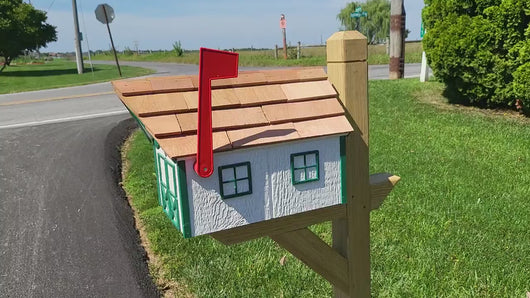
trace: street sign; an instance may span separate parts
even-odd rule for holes
[[[115,58],[116,63],[120,77],[122,76],[121,69],[119,65],[118,59],[115,48],[110,28],[109,23],[111,23],[115,16],[113,8],[109,5],[105,3],[106,4],[102,4],[98,5],[95,11],[96,16],[97,20],[104,24],[106,24]]]
[[[361,11],[363,12],[357,12],[351,13],[351,17],[354,18],[367,17],[367,12],[365,11]]]
[[[111,23],[115,17],[114,11],[112,7],[109,5],[105,3],[106,4],[102,4],[98,5],[95,11],[96,19],[102,23],[105,24]]]
[[[285,15],[283,14],[281,15],[280,24],[280,28],[282,29],[286,29],[286,22]]]
[[[356,8],[355,11],[355,12],[359,13],[362,12],[362,8],[360,6]]]
[[[421,22],[420,37],[423,38],[425,33],[425,28],[423,22]]]

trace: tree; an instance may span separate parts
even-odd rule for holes
[[[376,44],[385,42],[387,37],[389,36],[390,20],[390,0],[369,0],[365,3],[353,2],[347,4],[347,6],[341,10],[337,17],[341,24],[344,30],[358,30],[366,36],[370,44]],[[359,21],[359,28],[357,28],[357,19],[350,17],[357,7],[362,7],[362,10],[367,12],[367,17],[361,17]]]
[[[173,47],[173,49],[176,55],[179,57],[183,56],[183,51],[180,40],[176,42],[174,42]]]
[[[530,104],[530,2],[526,0],[469,0],[465,1],[425,0],[426,6],[423,12],[423,19],[427,32],[424,37],[423,43],[429,63],[436,76],[446,84],[448,90],[460,101],[486,107],[515,106],[516,102]]]
[[[11,61],[18,56],[23,54],[25,50],[37,50],[41,47],[45,47],[47,43],[57,40],[56,27],[46,23],[47,17],[45,12],[35,9],[32,5],[22,2],[22,0],[0,0],[0,55],[4,60],[4,64],[0,70],[0,73],[6,66],[10,65]]]

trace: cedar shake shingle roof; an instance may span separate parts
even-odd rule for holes
[[[212,110],[213,144],[215,152],[251,146],[323,136],[350,133],[353,129],[344,115],[344,110],[337,98],[337,94],[322,68],[304,68],[302,69],[290,69],[240,72],[237,78],[212,80]],[[197,124],[198,76],[175,76],[113,81],[114,89],[125,106],[138,118],[167,154],[173,159],[194,155],[197,151]]]

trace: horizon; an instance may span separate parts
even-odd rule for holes
[[[218,49],[245,48],[274,48],[275,44],[282,47],[282,38],[279,26],[280,14],[285,14],[287,21],[287,44],[294,46],[300,41],[303,46],[325,44],[327,38],[340,29],[340,23],[335,16],[351,1],[337,0],[322,1],[316,0],[295,0],[291,1],[271,0],[264,2],[247,2],[240,0],[218,1],[208,0],[179,3],[167,0],[159,0],[156,6],[138,2],[128,2],[106,1],[114,10],[116,16],[110,26],[117,52],[128,48],[132,50],[171,50],[174,42],[181,41],[183,49],[188,51],[206,47]],[[33,0],[32,3],[36,8],[47,12],[48,18],[47,23],[57,27],[58,41],[50,43],[40,51],[44,53],[66,53],[74,51],[74,34],[71,0]],[[96,20],[94,10],[101,2],[93,0],[77,0],[79,28],[83,35],[82,48],[83,52],[111,49],[109,36],[105,25]],[[406,28],[411,30],[407,40],[420,40],[421,9],[424,5],[422,0],[405,1],[405,10],[407,14]],[[239,13],[234,17],[234,10]]]

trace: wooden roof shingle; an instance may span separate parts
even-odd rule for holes
[[[212,126],[215,152],[239,148],[329,135],[346,134],[353,130],[344,113],[344,109],[337,98],[337,94],[322,68],[302,68],[275,70],[240,72],[237,78],[212,80]],[[197,76],[174,76],[114,81],[113,86],[121,101],[144,125],[148,132],[154,137],[165,152],[173,159],[194,155],[197,149],[197,123],[198,81]]]

